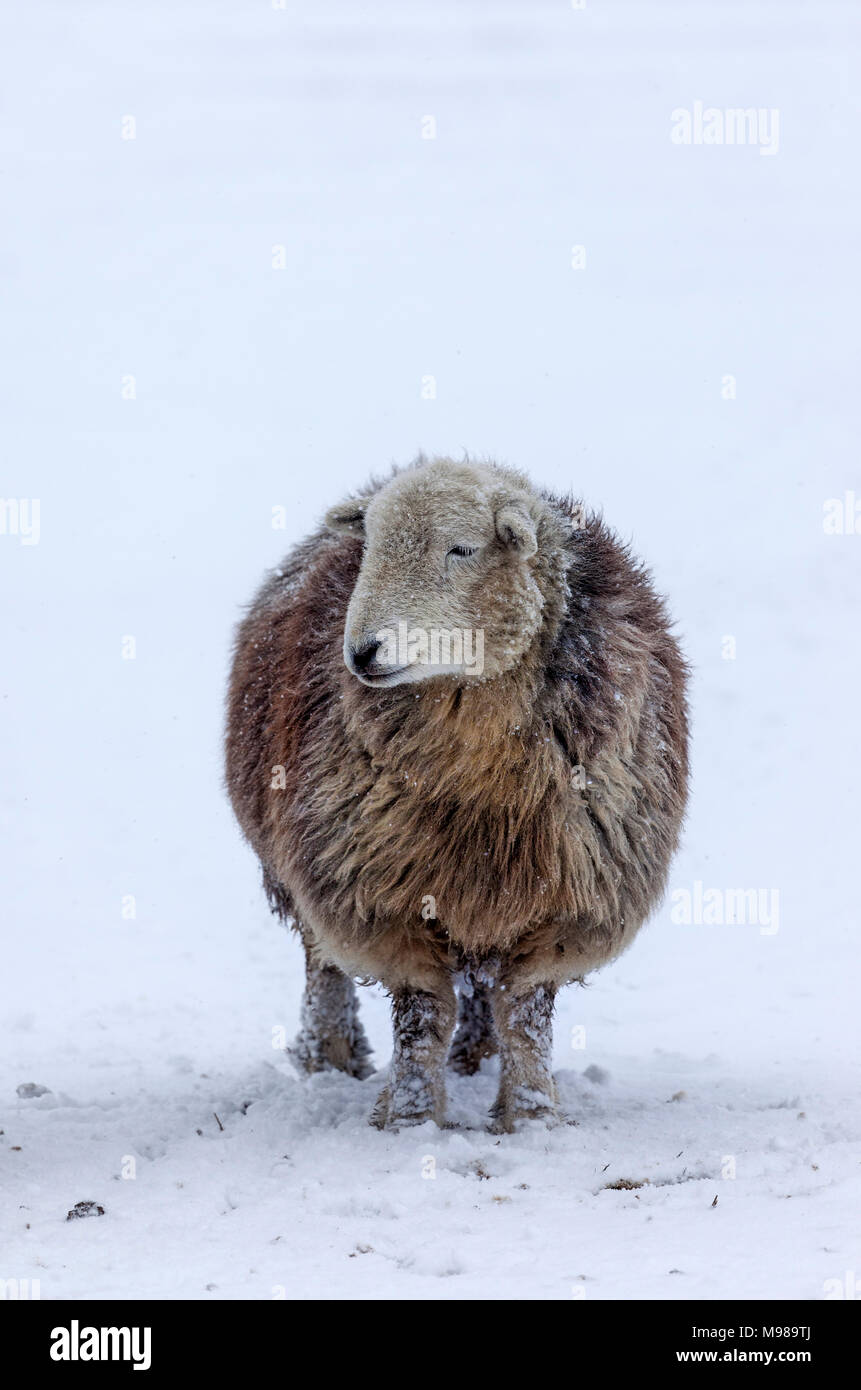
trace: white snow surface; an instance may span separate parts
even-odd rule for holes
[[[861,1267],[858,951],[858,586],[861,534],[826,535],[822,505],[861,487],[858,457],[858,10],[831,0],[618,3],[290,0],[284,9],[232,0],[156,0],[137,7],[37,0],[10,13],[4,44],[4,329],[2,497],[41,500],[39,544],[1,534],[4,716],[0,1112],[0,1279],[39,1280],[41,1298],[319,1299],[820,1298]],[[554,1060],[568,1123],[500,1137],[486,1131],[496,1067],[450,1083],[451,1128],[378,1133],[366,1123],[391,1050],[387,1000],[373,987],[361,995],[379,1074],[363,1084],[335,1074],[300,1080],[281,1048],[296,1033],[302,977],[301,947],[268,915],[254,858],[240,838],[221,785],[222,704],[232,628],[260,578],[341,494],[417,450],[496,457],[596,506],[654,569],[693,665],[693,800],[670,888],[778,890],[779,926],[676,924],[670,896],[624,958],[558,1000]],[[674,145],[670,113],[695,103],[780,110],[779,148]],[[104,1216],[66,1221],[78,1201],[101,1204]]]

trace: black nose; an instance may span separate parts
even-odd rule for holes
[[[359,671],[367,671],[373,661],[380,646],[380,642],[375,639],[359,649],[352,649],[351,655],[354,668]]]

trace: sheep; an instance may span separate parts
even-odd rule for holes
[[[598,517],[570,499],[536,489],[524,474],[498,464],[420,458],[330,509],[321,528],[297,546],[263,585],[238,630],[229,690],[226,748],[227,787],[241,828],[260,859],[270,907],[302,935],[308,971],[294,1058],[307,1073],[333,1068],[362,1079],[372,1073],[353,982],[380,982],[391,997],[394,1041],[389,1077],[370,1118],[380,1128],[445,1122],[445,1067],[467,1075],[498,1054],[499,1089],[491,1115],[494,1131],[509,1132],[525,1119],[558,1120],[558,1097],[550,1065],[555,994],[622,953],[662,896],[684,813],[687,789],[686,665],[650,577]]]

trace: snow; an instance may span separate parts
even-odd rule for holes
[[[0,1065],[0,1279],[38,1279],[42,1298],[816,1298],[861,1267],[861,1118],[857,1082],[858,533],[826,534],[824,504],[859,489],[856,373],[858,17],[840,3],[563,4],[294,0],[283,10],[225,0],[114,7],[33,0],[6,29],[4,296],[9,347],[0,386],[6,434],[2,497],[39,500],[39,535],[1,534],[4,712],[2,1061]],[[670,890],[779,892],[779,930],[748,922],[674,921],[671,895],[625,957],[558,1003],[554,1064],[568,1124],[497,1137],[486,1130],[496,1066],[450,1082],[450,1128],[378,1133],[367,1122],[391,1050],[386,1000],[366,988],[361,1005],[379,1073],[365,1082],[327,1073],[300,1081],[283,1049],[298,1030],[303,953],[273,920],[221,789],[221,707],[232,627],[261,576],[341,495],[418,450],[493,456],[594,504],[655,570],[693,663],[694,777],[692,807]],[[670,114],[695,103],[780,110],[779,150],[672,143]],[[83,1201],[105,1214],[65,1219]]]

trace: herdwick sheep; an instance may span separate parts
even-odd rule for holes
[[[500,465],[421,459],[330,510],[323,527],[293,550],[260,590],[238,632],[228,701],[227,782],[236,817],[261,862],[270,906],[300,931],[308,963],[301,1027],[293,1055],[308,1072],[334,1067],[363,1079],[371,1070],[352,979],[381,981],[393,1003],[394,1048],[389,1077],[371,1119],[381,1127],[444,1121],[446,1063],[466,1074],[498,1052],[500,1082],[493,1127],[507,1132],[522,1118],[554,1119],[557,1101],[551,1070],[552,1015],[556,991],[619,955],[661,897],[683,816],[687,781],[686,667],[649,577],[600,519]]]

